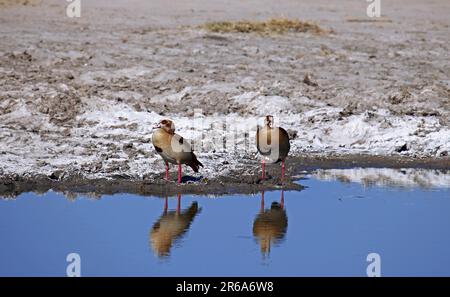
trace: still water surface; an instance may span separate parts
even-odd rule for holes
[[[66,276],[66,258],[69,253],[78,253],[81,258],[81,276],[337,276],[366,276],[368,253],[378,253],[381,258],[381,274],[385,276],[450,276],[450,188],[444,183],[424,188],[422,184],[392,185],[388,184],[355,182],[351,179],[327,178],[321,173],[299,181],[306,189],[300,192],[277,191],[248,196],[202,197],[185,195],[181,197],[157,198],[123,194],[103,197],[99,200],[85,197],[80,197],[72,201],[57,193],[50,192],[40,196],[33,193],[23,194],[13,200],[0,199],[0,276]]]

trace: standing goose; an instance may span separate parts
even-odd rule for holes
[[[185,164],[191,167],[195,172],[199,172],[199,166],[203,167],[203,165],[197,158],[193,152],[190,144],[181,136],[175,133],[175,126],[171,120],[166,119],[161,121],[155,126],[153,128],[152,142],[158,154],[162,157],[165,162],[166,172],[165,179],[169,179],[169,163],[178,164],[178,183],[181,183],[181,179],[182,169],[181,165]]]
[[[285,172],[285,160],[289,152],[290,148],[289,136],[287,132],[283,128],[279,127],[273,127],[273,116],[267,115],[264,122],[264,127],[257,126],[256,138],[257,150],[262,156],[262,179],[265,179],[265,162],[274,163],[282,162],[282,178],[284,178]]]

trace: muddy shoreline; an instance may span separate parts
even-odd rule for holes
[[[432,169],[450,173],[450,157],[438,158],[425,158],[421,159],[405,157],[395,157],[360,155],[337,156],[306,156],[290,157],[287,162],[287,171],[289,175],[282,184],[280,176],[280,168],[276,165],[267,166],[267,180],[261,181],[259,177],[259,168],[256,164],[244,174],[238,171],[232,172],[228,175],[209,179],[205,176],[195,178],[188,175],[184,176],[182,185],[177,185],[173,174],[173,182],[167,182],[163,180],[163,173],[149,176],[142,180],[119,177],[111,179],[89,179],[79,175],[69,175],[60,177],[40,175],[33,176],[5,175],[0,177],[0,198],[15,198],[23,193],[29,192],[44,193],[50,190],[62,193],[69,199],[73,199],[81,195],[99,199],[103,195],[111,195],[121,193],[127,193],[145,196],[155,196],[162,197],[180,194],[209,195],[214,196],[240,194],[254,194],[264,191],[270,191],[282,189],[289,191],[302,191],[301,179],[304,175],[318,169],[374,168],[403,168]]]

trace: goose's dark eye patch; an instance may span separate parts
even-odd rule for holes
[[[160,124],[166,125],[168,123],[166,122],[168,121],[164,120],[160,122],[162,123]]]

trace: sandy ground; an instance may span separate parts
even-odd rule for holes
[[[185,169],[196,183],[234,183],[243,175],[245,183],[257,185],[258,160],[253,141],[257,122],[267,113],[275,115],[277,122],[288,130],[291,137],[290,172],[298,172],[306,160],[326,160],[331,156],[343,156],[339,167],[350,163],[354,154],[413,160],[409,165],[416,168],[414,160],[428,160],[445,170],[450,168],[450,25],[448,1],[382,1],[382,18],[375,20],[366,17],[366,1],[355,0],[332,3],[328,1],[206,1],[132,1],[85,1],[81,0],[81,18],[67,18],[65,1],[12,1],[0,1],[0,175],[2,180],[27,181],[48,176],[50,182],[77,179],[144,181],[155,185],[162,176],[163,164],[151,145],[151,127],[162,118],[174,119],[178,133],[195,141],[196,152],[205,167],[198,176]],[[296,33],[270,35],[235,33],[211,33],[197,27],[205,22],[228,20],[264,20],[273,17],[285,17],[313,21],[333,34]]]

